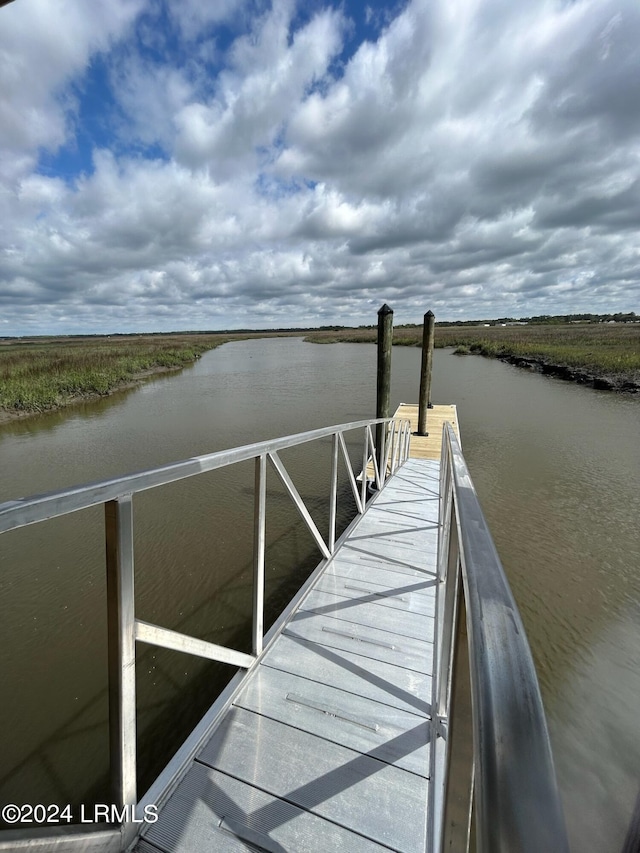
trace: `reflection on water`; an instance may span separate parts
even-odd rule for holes
[[[465,453],[484,510],[524,619],[539,674],[573,849],[604,853],[621,849],[632,806],[640,786],[640,718],[636,711],[640,697],[640,540],[637,526],[640,513],[640,459],[637,449],[640,400],[589,390],[483,359],[451,357],[438,377],[447,380],[447,390],[458,404]]]
[[[573,849],[605,852],[620,848],[640,780],[640,724],[636,710],[640,693],[640,551],[638,532],[640,463],[637,447],[640,400],[596,392],[488,360],[435,353],[433,400],[457,403],[465,453],[488,520],[521,610],[538,667]],[[135,391],[34,420],[0,428],[1,500],[131,471],[269,437],[371,416],[375,405],[375,349],[366,345],[317,346],[290,339],[227,343],[178,376],[159,377]],[[13,700],[0,706],[0,735],[8,778],[0,779],[1,798],[10,801],[48,796],[66,802],[103,793],[106,758],[106,676],[102,521],[100,508],[1,537],[3,614],[0,651],[3,685]],[[246,649],[251,592],[253,468],[246,465],[154,490],[135,499],[137,603],[142,618]],[[228,677],[225,668],[169,652],[140,647],[139,721],[148,773],[159,765],[210,702],[212,686]],[[273,617],[318,557],[286,496],[273,478],[270,482],[268,578]],[[287,464],[318,523],[326,526],[328,446],[311,455],[292,452]],[[417,400],[420,352],[401,347],[393,351],[393,404]],[[47,737],[51,741],[45,757],[19,763]]]
[[[622,830],[628,821],[640,786],[638,767],[638,700],[640,696],[640,672],[638,642],[640,609],[637,605],[628,612],[624,610],[595,636],[589,649],[584,651],[561,685],[555,705],[554,732],[562,747],[558,762],[559,780],[563,793],[570,835],[575,841],[574,850],[621,851],[624,836]]]

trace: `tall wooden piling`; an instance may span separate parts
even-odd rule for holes
[[[419,400],[418,435],[423,436],[429,435],[426,430],[427,422],[427,409],[432,408],[431,399],[431,380],[434,344],[435,318],[433,312],[429,310],[424,316],[422,356]]]
[[[391,361],[393,330],[393,311],[385,302],[378,312],[377,365],[377,391],[376,418],[386,418],[390,416]],[[386,433],[383,425],[378,425],[376,429],[376,444],[379,469],[382,474],[382,467],[384,460],[384,442]]]

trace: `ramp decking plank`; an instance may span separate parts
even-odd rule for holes
[[[291,851],[331,851],[423,853],[426,845],[432,656],[433,649],[439,467],[434,460],[409,460],[379,494],[251,674],[162,810],[158,822],[146,827],[136,853],[183,853],[204,848],[229,853],[241,850]]]

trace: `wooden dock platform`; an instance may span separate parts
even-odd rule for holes
[[[460,438],[456,405],[433,405],[427,412],[427,436],[420,436],[416,435],[418,424],[418,405],[402,403],[395,412],[393,418],[410,419],[412,436],[410,450],[410,458],[417,459],[427,459],[440,460],[442,443],[443,424],[447,421],[451,422],[459,440]]]
[[[161,811],[158,822],[146,826],[136,848],[137,853],[185,853],[197,850],[234,851],[319,851],[424,853],[426,849],[429,755],[439,491],[439,462],[428,459],[409,460],[376,496],[263,657]]]
[[[427,421],[427,435],[423,436],[417,435],[418,421],[418,405],[401,403],[396,410],[393,416],[396,419],[408,420],[410,422],[411,438],[409,458],[413,459],[434,460],[440,461],[441,456],[443,428],[445,422],[451,422],[459,440],[460,438],[456,405],[434,405],[428,410]],[[367,480],[374,481],[374,467],[371,460],[366,469]],[[388,473],[390,473],[390,462],[387,466]]]

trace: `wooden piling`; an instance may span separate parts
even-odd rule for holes
[[[419,398],[419,414],[417,435],[424,436],[428,435],[426,430],[427,422],[427,409],[432,408],[431,399],[431,380],[434,344],[435,316],[430,310],[424,315],[423,338],[421,372]]]
[[[393,311],[385,302],[378,312],[377,365],[377,391],[376,418],[386,418],[390,416],[391,361],[393,333]],[[376,455],[381,473],[384,457],[384,442],[386,434],[383,425],[378,425],[376,429]]]

